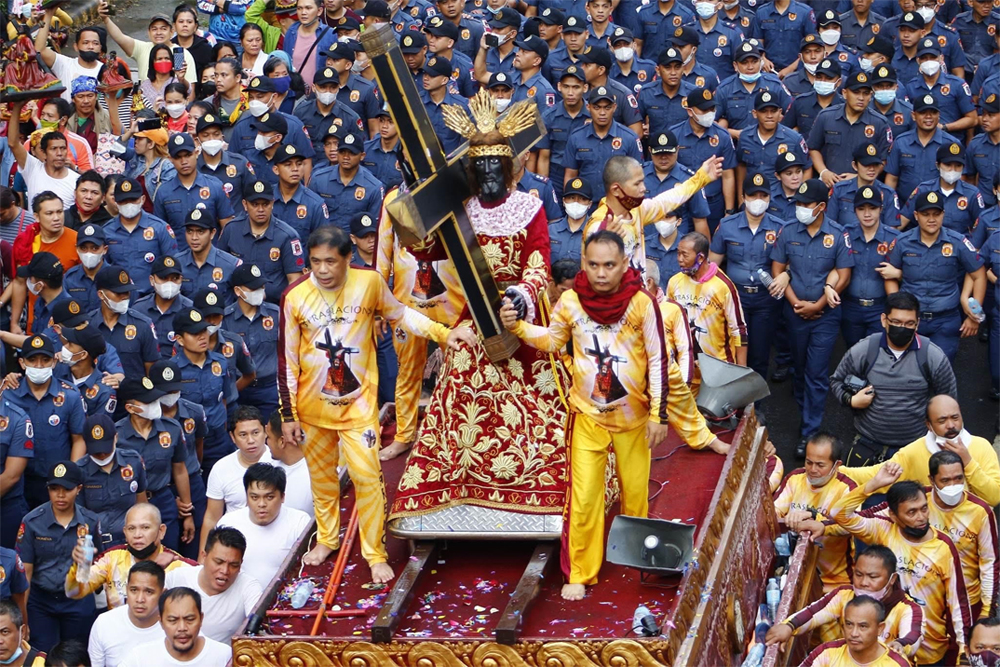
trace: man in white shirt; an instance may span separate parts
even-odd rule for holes
[[[251,575],[263,586],[267,585],[278,572],[282,563],[296,541],[310,525],[312,520],[306,513],[284,505],[286,482],[285,471],[280,467],[266,463],[258,463],[251,466],[244,475],[247,503],[246,507],[226,514],[218,522],[217,527],[229,526],[238,529],[245,536],[247,544],[247,554],[242,566],[242,572]]]
[[[78,55],[74,58],[57,53],[48,43],[49,32],[56,9],[53,5],[45,10],[42,25],[35,35],[34,45],[44,63],[52,69],[53,74],[65,84],[71,83],[78,77],[86,76],[97,79],[102,65],[98,58],[106,46],[106,38],[102,41],[102,35],[93,27],[83,27],[76,32],[74,45]],[[71,90],[68,84],[60,97],[71,103]]]
[[[8,145],[27,186],[27,203],[30,207],[35,196],[44,191],[51,191],[58,195],[65,210],[75,204],[75,188],[79,175],[68,167],[68,142],[66,136],[58,131],[52,131],[43,135],[39,141],[39,148],[44,157],[43,161],[30,154],[21,142],[19,123],[8,123]],[[24,101],[11,102],[11,118],[18,118]]]
[[[211,531],[207,537],[206,552],[201,566],[176,569],[167,575],[166,586],[169,590],[178,586],[188,587],[199,593],[204,614],[204,622],[201,629],[206,637],[229,644],[232,636],[243,622],[252,612],[262,594],[261,585],[253,577],[240,571],[246,551],[246,540],[239,530],[229,527],[220,527]]]
[[[265,443],[263,416],[255,406],[240,406],[233,415],[233,428],[230,435],[238,450],[219,460],[212,468],[208,478],[206,491],[207,503],[201,531],[201,550],[205,551],[205,539],[224,513],[233,511],[246,506],[246,494],[243,484],[244,473],[252,465],[258,462],[272,462],[271,456]]]
[[[232,657],[232,650],[230,646],[200,635],[205,617],[203,613],[201,599],[195,590],[185,587],[175,587],[165,593],[159,601],[160,624],[164,633],[165,638],[138,645],[129,652],[121,667],[146,667],[152,665],[159,667],[183,666],[188,667],[223,667],[229,664]]]
[[[270,416],[266,430],[266,443],[270,454],[275,464],[283,469],[286,475],[286,491],[284,501],[284,505],[307,513],[310,518],[314,517],[314,505],[309,472],[304,453],[300,447],[288,444],[284,440],[281,435],[281,418],[280,411],[275,410]]]
[[[165,570],[153,561],[138,561],[130,570],[128,575],[126,604],[99,615],[95,621],[90,634],[88,650],[91,660],[92,667],[118,667],[133,647],[143,643],[161,640],[165,637],[160,621],[158,603],[165,584]]]
[[[124,54],[136,60],[136,70],[141,73],[149,72],[149,57],[154,44],[166,44],[172,48],[176,45],[169,43],[174,34],[174,28],[170,18],[162,14],[155,14],[151,17],[147,31],[150,41],[146,41],[135,39],[121,30],[110,17],[108,11],[111,7],[107,1],[103,0],[98,4],[98,14],[102,17],[109,36],[120,45]],[[191,86],[198,82],[198,75],[193,57],[188,50],[183,49],[184,67],[175,71],[176,77],[185,79]],[[143,78],[144,74],[139,77]]]

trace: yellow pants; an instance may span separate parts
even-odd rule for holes
[[[423,373],[426,364],[428,343],[426,339],[408,333],[402,341],[394,334],[393,341],[398,360],[398,373],[396,383],[395,402],[397,429],[395,440],[402,443],[414,443],[417,438],[419,403],[422,389]]]
[[[334,549],[339,549],[340,533],[340,487],[336,467],[342,458],[355,488],[362,555],[370,565],[387,562],[385,543],[385,522],[387,514],[387,498],[379,458],[379,425],[376,420],[362,428],[338,431],[323,429],[302,423],[306,438],[303,448],[310,474],[317,524],[317,542]]]
[[[647,444],[645,424],[626,432],[611,433],[585,415],[574,413],[570,415],[571,461],[571,494],[569,502],[568,533],[569,583],[595,585],[604,556],[604,537],[605,507],[604,500],[605,474],[610,444],[614,445],[618,476],[621,488],[621,515],[646,518],[648,511],[648,484],[651,462],[651,454]]]

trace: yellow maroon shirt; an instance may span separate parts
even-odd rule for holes
[[[854,660],[844,639],[840,639],[822,644],[812,651],[800,665],[800,667],[909,667],[910,663],[906,658],[885,646],[880,644],[884,651],[876,660],[861,664]]]
[[[694,375],[694,360],[692,351],[691,332],[684,310],[678,303],[666,299],[661,290],[657,290],[657,298],[664,327],[665,341],[668,354],[672,361],[676,363],[686,383],[690,384]]]
[[[377,271],[350,267],[343,286],[336,290],[321,289],[311,274],[304,276],[286,290],[281,299],[281,328],[279,340],[279,405],[283,421],[301,421],[316,427],[337,430],[358,428],[377,419],[377,389],[378,377],[375,334],[376,315],[381,315],[395,327],[400,326],[408,333],[444,344],[450,330],[402,304],[392,295],[386,282]]]
[[[998,541],[997,523],[992,508],[981,499],[968,492],[964,493],[964,500],[954,507],[943,507],[928,488],[929,521],[932,526],[950,537],[958,550],[971,604],[982,601],[982,610],[978,618],[988,618],[997,604],[997,580],[1000,573],[1000,561],[997,557]]]
[[[81,599],[95,592],[103,586],[107,596],[108,608],[112,609],[124,605],[127,597],[127,589],[129,570],[138,561],[125,546],[119,546],[108,550],[99,556],[91,566],[89,581],[85,584],[76,581],[78,563],[73,562],[69,569],[65,582],[65,592],[68,597],[75,599]],[[156,558],[166,550],[175,558],[165,569],[166,573],[181,567],[196,566],[196,562],[184,558],[177,553],[161,545],[151,560]]]
[[[684,307],[691,328],[696,349],[715,358],[731,363],[736,363],[736,348],[745,344],[747,333],[746,323],[735,285],[713,262],[701,280],[680,272],[671,277],[666,287],[666,297]]]

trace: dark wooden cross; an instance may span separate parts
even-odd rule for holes
[[[385,207],[402,245],[413,245],[435,234],[454,264],[472,315],[491,361],[499,361],[510,357],[519,345],[518,340],[502,326],[499,316],[502,298],[478,242],[465,208],[465,202],[472,196],[466,176],[467,143],[450,156],[445,155],[389,23],[364,30],[361,40],[372,63],[378,84],[405,150],[406,159],[417,179],[416,185],[407,193],[402,193]],[[544,127],[536,114],[537,123],[508,140],[515,156],[530,148],[543,137]]]

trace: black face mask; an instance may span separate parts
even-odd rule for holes
[[[81,60],[87,63],[92,63],[96,62],[99,58],[100,53],[92,51],[79,51],[78,54]]]
[[[507,190],[504,177],[502,159],[496,156],[474,158],[473,164],[480,187],[480,199],[488,203],[498,201],[505,195]]]
[[[909,346],[917,332],[913,329],[889,324],[887,330],[887,336],[890,342],[897,348],[905,348]]]
[[[213,82],[200,82],[195,85],[196,97],[199,99],[204,99],[215,95],[217,91],[217,85]]]
[[[903,526],[899,529],[906,537],[917,540],[924,538],[930,529],[929,523],[921,528],[915,527]]]
[[[154,542],[139,550],[135,549],[130,545],[127,546],[128,551],[138,560],[145,560],[155,552],[158,547],[158,544]]]

